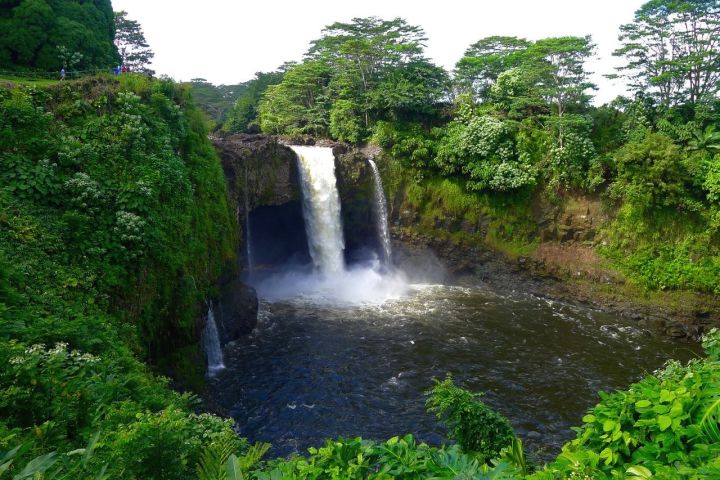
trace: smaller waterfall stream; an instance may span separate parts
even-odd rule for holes
[[[387,210],[387,204],[383,189],[382,180],[376,164],[373,159],[369,158],[368,161],[371,167],[373,173],[374,187],[374,209],[377,231],[383,251],[384,259],[386,265],[390,265],[392,260],[392,250],[389,232]]]
[[[206,324],[201,336],[202,346],[207,356],[208,364],[208,374],[212,376],[219,371],[225,369],[223,358],[223,354],[220,342],[217,326],[215,319],[212,303],[209,304]]]

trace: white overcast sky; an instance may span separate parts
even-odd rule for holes
[[[600,89],[596,94],[596,103],[604,103],[625,92],[622,83],[605,79],[601,75],[613,73],[618,60],[610,55],[617,46],[619,26],[632,20],[633,14],[646,0],[456,0],[349,0],[112,0],[114,10],[127,10],[129,17],[140,22],[150,45],[156,54],[153,67],[159,74],[166,74],[178,80],[202,77],[216,84],[234,84],[251,79],[255,72],[273,70],[286,61],[301,59],[311,40],[318,38],[323,27],[336,21],[347,21],[354,17],[376,16],[386,18],[403,17],[410,23],[424,28],[428,38],[426,55],[450,71],[468,46],[482,37],[493,35],[513,35],[533,40],[550,36],[591,35],[598,46],[596,56],[588,65]]]

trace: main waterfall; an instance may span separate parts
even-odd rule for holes
[[[331,148],[300,146],[290,146],[296,154],[303,198],[303,214],[309,251],[312,261],[312,272],[308,272],[304,267],[290,264],[285,271],[261,278],[255,283],[260,297],[270,301],[290,301],[294,299],[321,305],[347,306],[377,304],[404,296],[409,287],[402,271],[381,268],[377,258],[345,266],[345,246],[341,216],[341,206],[335,173],[335,158]],[[385,218],[381,211],[378,216]],[[389,253],[384,254],[389,258]]]
[[[322,274],[332,274],[344,271],[344,242],[340,212],[340,201],[336,184],[334,156],[331,148],[308,146],[291,146],[297,155],[303,195],[303,208],[306,230],[310,252],[315,269]]]

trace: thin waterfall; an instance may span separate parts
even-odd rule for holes
[[[208,364],[208,374],[212,376],[221,370],[226,369],[223,360],[223,355],[213,309],[212,302],[211,302],[208,309],[207,319],[206,324],[201,337],[202,345],[203,349],[207,356]]]
[[[249,199],[248,188],[248,171],[247,160],[245,163],[245,173],[244,196],[245,218],[245,231],[246,257],[248,276],[248,280],[251,280],[254,268],[254,261],[252,251],[252,241],[250,219]]]
[[[344,262],[344,242],[340,210],[340,201],[336,183],[335,170],[335,159],[331,148],[310,146],[291,146],[297,155],[303,195],[303,211],[310,252],[315,269],[322,274],[331,274],[343,272],[345,267]]]
[[[380,175],[376,164],[373,159],[369,158],[368,161],[373,172],[374,188],[374,210],[377,230],[383,252],[385,264],[390,266],[392,257],[392,250],[389,232],[387,209],[387,204]]]

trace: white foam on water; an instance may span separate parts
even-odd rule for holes
[[[386,272],[381,269],[377,261],[371,266],[359,266],[328,274],[291,271],[269,277],[257,285],[257,291],[262,298],[271,301],[290,300],[301,301],[312,304],[340,306],[377,305],[406,296],[410,289],[404,274],[399,271]]]

